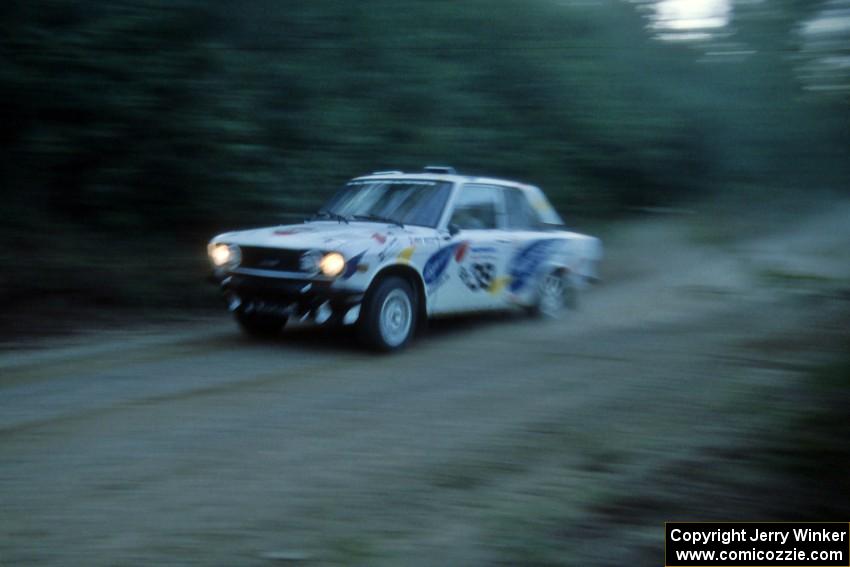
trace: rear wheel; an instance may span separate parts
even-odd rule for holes
[[[256,313],[246,313],[240,310],[236,312],[235,317],[241,328],[247,335],[260,338],[269,338],[278,335],[286,323],[287,317]]]
[[[416,296],[411,285],[401,277],[391,276],[378,282],[364,300],[358,331],[361,341],[367,346],[377,350],[387,352],[401,349],[410,342],[416,328],[417,310]]]
[[[562,271],[554,270],[542,276],[538,284],[537,295],[537,302],[533,308],[532,313],[539,317],[549,319],[559,319],[567,308],[576,308],[576,291]]]

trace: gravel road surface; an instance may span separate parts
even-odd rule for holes
[[[554,323],[508,315],[439,321],[407,351],[390,357],[360,352],[344,333],[306,327],[287,330],[278,340],[257,343],[241,336],[226,314],[185,323],[88,333],[0,351],[0,565],[455,565],[533,562],[536,551],[557,539],[573,553],[563,563],[615,564],[624,559],[658,565],[665,509],[649,520],[618,526],[615,539],[599,526],[617,516],[647,513],[628,496],[662,494],[677,487],[661,483],[661,472],[713,449],[737,446],[758,438],[799,401],[801,374],[838,353],[848,310],[848,209],[844,207],[766,235],[708,243],[691,218],[627,226],[608,237],[605,282],[583,295],[579,310]],[[678,479],[695,501],[705,496],[690,471]],[[539,541],[535,524],[554,516],[560,522]]]

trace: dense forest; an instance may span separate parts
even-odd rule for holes
[[[674,205],[726,194],[744,195],[752,205],[788,193],[847,190],[850,143],[846,66],[829,63],[846,56],[847,37],[818,34],[817,19],[847,13],[845,2],[794,0],[733,3],[732,22],[721,36],[696,42],[657,40],[646,20],[650,2],[523,0],[346,1],[118,0],[110,2],[44,0],[0,5],[1,176],[2,180],[0,297],[7,305],[53,297],[90,303],[184,305],[196,299],[205,268],[204,243],[214,232],[230,228],[274,223],[312,210],[348,177],[379,169],[416,170],[429,163],[450,164],[462,171],[517,178],[542,185],[566,218],[614,218],[638,207]]]

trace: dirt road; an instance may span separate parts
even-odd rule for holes
[[[562,321],[542,323],[512,316],[440,322],[408,352],[380,358],[357,351],[342,335],[311,329],[293,329],[274,342],[256,343],[242,338],[226,315],[185,325],[96,334],[35,350],[5,350],[0,355],[0,565],[268,565],[278,563],[392,565],[462,565],[563,560],[563,564],[659,564],[663,521],[673,516],[706,519],[715,509],[703,481],[709,467],[735,466],[723,451],[756,442],[800,402],[802,372],[837,353],[848,311],[848,209],[841,208],[765,237],[709,238],[689,219],[638,225],[608,237],[607,281],[584,296],[579,310]],[[680,494],[675,507],[665,497]]]

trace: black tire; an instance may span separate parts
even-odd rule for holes
[[[529,314],[536,318],[547,319],[557,319],[561,317],[566,310],[575,310],[577,307],[577,291],[575,287],[564,273],[558,270],[543,274],[540,278],[537,285],[538,289],[536,303],[528,309]],[[560,302],[560,306],[548,304],[545,298],[547,281],[550,278],[557,278],[561,283]]]
[[[417,324],[418,308],[418,298],[409,282],[397,276],[389,276],[377,282],[369,292],[363,303],[357,330],[358,337],[361,343],[368,348],[382,352],[390,352],[402,349],[410,342],[414,335]],[[397,327],[392,324],[394,314],[406,318],[406,322],[399,322]],[[388,317],[390,322],[381,318]],[[404,306],[406,297],[406,309]]]
[[[235,315],[237,321],[244,333],[252,337],[259,338],[269,338],[277,336],[285,325],[287,321],[286,317],[254,313],[246,313],[242,311],[237,311]]]

